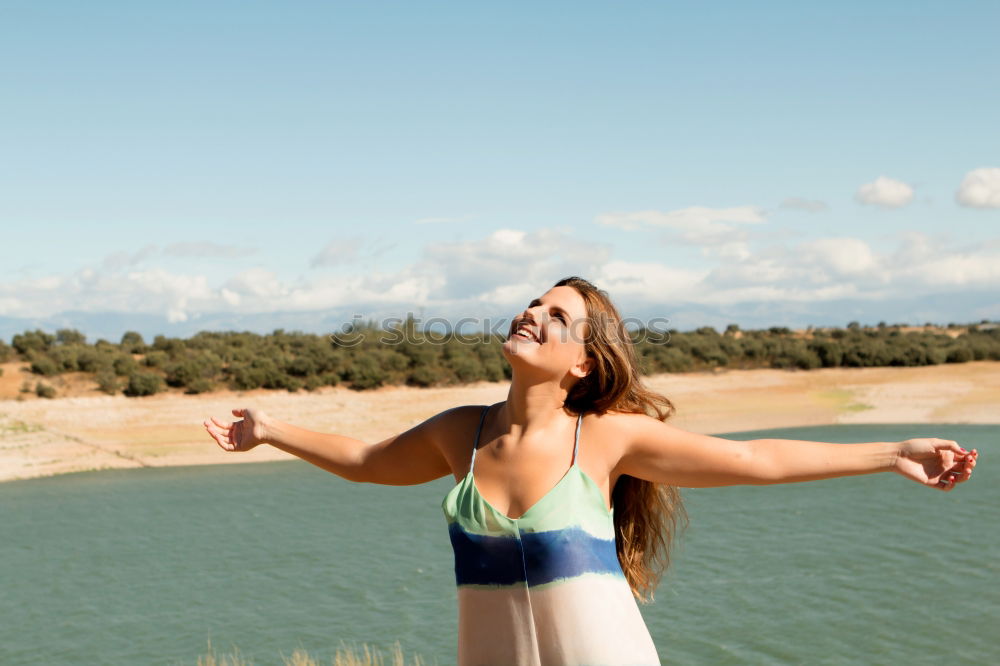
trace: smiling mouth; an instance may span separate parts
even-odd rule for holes
[[[540,340],[536,333],[526,324],[520,324],[511,335],[511,338],[518,338],[530,341],[540,345]]]

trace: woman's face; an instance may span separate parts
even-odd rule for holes
[[[585,336],[587,332],[587,309],[583,298],[572,286],[553,287],[540,297],[533,300],[524,311],[514,318],[508,337],[502,348],[505,356],[515,370],[520,366],[543,371],[561,379],[569,372],[578,377],[586,376],[589,366],[585,344]]]

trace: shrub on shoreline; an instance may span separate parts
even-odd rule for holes
[[[128,382],[124,390],[126,396],[134,397],[152,395],[158,392],[162,389],[163,382],[160,376],[150,372],[139,371],[132,374],[128,377]]]
[[[44,378],[75,371],[93,374],[99,389],[112,395],[120,390],[127,396],[151,395],[164,390],[164,385],[197,395],[223,386],[234,390],[271,389],[315,391],[323,386],[345,385],[360,391],[388,385],[442,386],[510,378],[510,370],[501,353],[502,336],[486,334],[450,335],[418,330],[412,318],[381,329],[372,323],[352,325],[346,332],[325,336],[276,329],[272,334],[202,331],[187,339],[158,336],[148,345],[137,332],[127,332],[118,345],[101,339],[89,346],[81,333],[65,328],[53,335],[37,329],[13,336],[11,347],[0,341],[0,352],[30,363],[31,372]],[[844,329],[810,329],[799,333],[783,327],[744,331],[732,323],[721,333],[707,326],[689,332],[640,330],[631,331],[643,372],[649,374],[706,370],[723,367],[738,369],[767,368],[800,369],[843,367],[914,366],[1000,359],[1000,326],[983,322],[954,337],[940,330],[903,331],[901,326],[862,327],[853,321]],[[123,378],[124,386],[111,377]]]

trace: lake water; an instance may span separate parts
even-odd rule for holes
[[[236,647],[256,664],[272,664],[301,647],[328,664],[341,641],[386,647],[398,639],[405,652],[442,664],[454,663],[457,620],[452,555],[440,503],[453,482],[450,478],[421,486],[394,487],[351,484],[299,460],[290,462],[93,472],[0,484],[0,664],[194,664],[210,643],[220,653]],[[919,436],[941,436],[980,450],[982,459],[972,482],[949,494],[923,488],[892,473],[779,486],[685,490],[691,523],[675,553],[675,562],[644,614],[664,663],[729,664],[806,663],[811,664],[1000,663],[1000,426],[894,425],[782,429],[732,435],[733,440],[772,437],[842,442],[899,440]]]

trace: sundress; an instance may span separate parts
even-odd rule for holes
[[[484,408],[477,428],[468,474],[448,492],[442,503],[454,552],[459,615],[458,662],[460,666],[660,665],[654,644],[616,556],[613,510],[608,510],[598,485],[576,464],[582,415],[577,418],[572,464],[560,481],[519,518],[510,518],[493,507],[478,493],[473,474],[476,450],[488,407]]]

